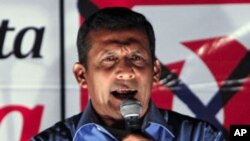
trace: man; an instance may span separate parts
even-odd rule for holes
[[[108,8],[100,10],[87,19],[83,25],[79,29],[77,44],[78,50],[79,62],[74,65],[73,70],[76,79],[80,86],[84,88],[88,88],[89,96],[89,102],[84,112],[56,124],[52,127],[42,132],[33,138],[32,141],[39,140],[64,141],[69,140],[80,141],[95,141],[99,140],[108,141],[114,141],[119,140],[126,141],[130,140],[179,141],[218,141],[222,140],[222,133],[206,122],[195,119],[170,111],[158,109],[150,98],[152,87],[159,81],[161,69],[160,63],[155,56],[155,38],[153,28],[143,15],[132,11],[129,8]],[[122,114],[120,109],[126,100],[136,101],[140,108],[139,118],[136,123],[137,129],[127,128],[128,125]]]

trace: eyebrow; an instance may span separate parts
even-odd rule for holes
[[[139,40],[135,39],[137,38],[129,37],[131,38],[121,39],[110,39],[103,41],[103,44],[106,46],[114,44],[117,45],[122,45],[120,46],[124,45],[137,44],[141,46],[143,46],[143,43]],[[114,55],[115,53],[115,51],[111,49],[104,49],[101,53],[100,55],[102,56],[103,55]],[[145,50],[142,48],[136,48],[134,52],[135,54],[139,53],[143,53]]]
[[[114,50],[108,49],[103,50],[100,54],[100,56],[106,55],[104,56],[115,55],[116,54]],[[133,53],[134,54],[144,54],[145,51],[141,48],[138,48],[134,50]]]
[[[104,44],[107,45],[111,44],[124,45],[137,44],[142,45],[142,43],[138,40],[134,38],[129,38],[125,39],[111,39],[104,41]]]

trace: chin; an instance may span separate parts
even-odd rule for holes
[[[119,113],[120,114],[113,115],[112,114],[110,118],[115,121],[119,121],[123,120],[123,118],[121,114]]]

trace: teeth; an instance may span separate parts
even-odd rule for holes
[[[116,92],[121,93],[123,93],[121,94],[132,92],[129,90],[119,90]]]
[[[134,97],[134,95],[138,92],[135,90],[124,90],[121,89],[111,92],[112,95],[118,98],[123,98],[121,99],[125,98]]]
[[[119,93],[124,94],[136,92],[135,90],[127,90],[121,89],[116,91]]]

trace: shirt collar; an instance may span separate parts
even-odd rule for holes
[[[166,139],[167,138],[171,140],[174,136],[172,129],[168,125],[166,120],[160,112],[152,100],[149,105],[149,107],[148,111],[145,116],[143,120],[142,129],[142,131],[146,133],[150,136],[157,140]],[[100,122],[98,118],[97,114],[94,110],[91,101],[89,101],[81,118],[77,127],[78,130],[80,128],[84,125],[91,123],[98,124],[96,125],[100,126]],[[161,132],[161,135],[158,133]]]
[[[79,123],[77,127],[77,129],[81,127],[81,126],[89,123],[93,123],[100,124],[100,120],[98,118],[97,114],[94,109],[90,100],[87,104],[85,109],[80,119]]]
[[[144,118],[142,126],[142,130],[146,133],[153,138],[155,139],[153,140],[158,140],[162,141],[162,140],[166,141],[170,141],[171,140],[175,137],[173,133],[172,129],[167,123],[167,117],[163,117],[162,113],[160,112],[156,106],[153,101],[151,101],[149,107],[148,111]]]
[[[155,104],[153,103],[155,102],[150,101],[150,102],[149,106],[148,111],[145,116],[143,121],[142,128],[143,129],[145,129],[147,126],[149,122],[151,122],[159,124],[165,126],[167,126],[166,120],[165,120],[160,112],[157,108]]]

